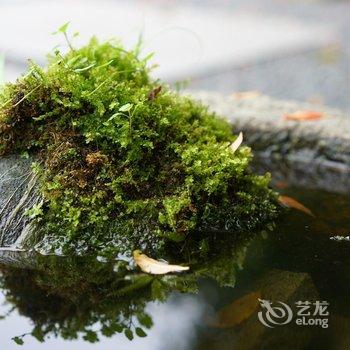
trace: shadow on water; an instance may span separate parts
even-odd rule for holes
[[[124,256],[110,258],[90,256],[86,257],[68,257],[44,256],[33,253],[2,251],[0,256],[1,264],[1,289],[7,304],[2,309],[5,314],[0,327],[6,330],[6,336],[2,335],[1,343],[17,346],[14,342],[24,343],[24,348],[37,349],[64,340],[74,349],[87,349],[90,342],[95,349],[105,349],[112,346],[127,347],[130,338],[135,349],[346,349],[350,346],[350,241],[333,241],[330,236],[350,236],[350,198],[328,193],[287,187],[283,192],[301,201],[315,213],[315,218],[293,210],[286,212],[272,233],[263,232],[231,242],[223,236],[208,242],[209,250],[202,247],[198,256],[191,255],[190,250],[184,249],[180,256],[167,256],[170,261],[190,264],[191,272],[178,275],[151,276],[138,271],[130,257]],[[259,299],[272,301],[274,306],[282,302],[291,308],[292,318],[288,321],[288,314],[276,314],[275,323],[264,325],[259,318],[260,311],[266,322],[266,310],[259,303]],[[298,301],[310,302],[305,321],[316,318],[324,319],[323,325],[298,325]],[[31,321],[29,329],[19,332],[6,325],[11,317],[18,321],[24,318]],[[316,314],[316,304],[321,301],[328,301],[327,316]]]

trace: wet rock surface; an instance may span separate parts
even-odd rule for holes
[[[32,172],[30,166],[33,160],[25,159],[15,156],[0,158],[0,246],[11,246],[26,236],[31,229],[30,223],[30,219],[26,214],[26,210],[31,208],[32,206],[40,201],[37,191],[36,178]]]
[[[257,163],[262,170],[268,170],[273,173],[275,180],[285,180],[292,184],[314,188],[319,188],[337,192],[350,192],[350,135],[348,131],[350,127],[350,120],[345,114],[338,110],[290,101],[282,101],[258,94],[246,95],[234,94],[225,96],[217,93],[203,92],[191,92],[191,95],[209,105],[212,110],[232,121],[234,132],[243,131],[245,136],[245,142],[252,147],[257,159]],[[305,111],[315,110],[322,113],[324,117],[318,120],[302,121],[286,120],[283,116],[300,110]]]
[[[36,256],[34,252],[14,250],[10,248],[9,249],[3,248],[1,249],[0,250],[0,267],[3,266],[11,267],[16,268],[33,269],[37,268],[37,265]]]

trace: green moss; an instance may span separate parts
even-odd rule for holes
[[[6,85],[0,94],[0,155],[34,153],[38,160],[36,168],[40,176],[40,186],[44,201],[42,206],[35,208],[29,213],[38,223],[37,239],[45,237],[58,246],[66,249],[79,247],[90,250],[112,247],[131,249],[135,247],[161,249],[167,241],[182,241],[193,232],[201,231],[200,240],[214,231],[229,230],[233,232],[252,231],[265,225],[276,216],[276,195],[268,188],[269,176],[252,175],[248,168],[252,156],[249,147],[241,147],[233,154],[229,146],[235,138],[228,123],[209,111],[199,103],[170,91],[168,87],[150,78],[146,59],[139,58],[136,51],[127,52],[116,42],[100,43],[93,38],[88,45],[63,56],[57,51],[50,58],[46,70],[32,63],[29,72],[15,83]]]

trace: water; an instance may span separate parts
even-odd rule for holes
[[[113,261],[95,257],[75,258],[42,257],[25,253],[2,252],[2,263],[1,298],[5,302],[0,309],[0,314],[4,316],[0,323],[0,348],[8,350],[21,348],[11,338],[18,336],[17,341],[24,341],[22,348],[30,350],[70,348],[70,350],[105,349],[221,349],[348,349],[350,344],[350,241],[331,241],[332,236],[350,236],[350,197],[317,191],[294,188],[286,188],[281,191],[298,200],[314,212],[315,218],[293,209],[284,215],[272,233],[263,232],[231,245],[217,242],[218,250],[208,261],[191,266],[191,273],[176,276],[152,277],[135,272],[129,260],[124,257]],[[257,315],[262,310],[257,298],[273,301],[272,306],[281,306],[280,301],[291,307],[292,319],[286,324],[280,324],[270,328],[262,324]],[[325,301],[330,304],[324,311],[330,315],[318,317],[328,323],[328,329],[318,325],[296,325],[298,300],[314,303]],[[286,317],[274,318],[277,323],[288,321],[288,310]],[[313,303],[307,311],[316,311]],[[307,322],[318,315],[305,317]],[[134,337],[131,342],[127,337],[131,337],[130,329]],[[262,317],[266,322],[266,312]],[[181,264],[187,261],[174,261]]]

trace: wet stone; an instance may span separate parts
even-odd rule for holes
[[[267,96],[256,94],[251,94],[246,96],[238,94],[224,95],[217,93],[192,91],[191,95],[210,106],[210,109],[226,117],[231,121],[235,132],[243,131],[245,142],[252,147],[262,171],[269,170],[280,180],[284,180],[292,184],[307,186],[309,188],[323,189],[341,193],[350,193],[350,135],[348,131],[350,127],[350,120],[346,114],[338,110],[316,105],[291,101],[276,100]],[[318,120],[308,121],[293,121],[283,119],[284,115],[297,111],[314,111],[321,112],[324,117]],[[276,170],[285,168],[283,172]]]
[[[14,245],[16,241],[21,240],[30,232],[31,228],[29,223],[30,219],[26,214],[27,209],[29,209],[40,201],[37,191],[36,178],[31,169],[32,160],[28,159],[24,159],[17,156],[12,156],[0,159],[0,246],[10,246]]]

